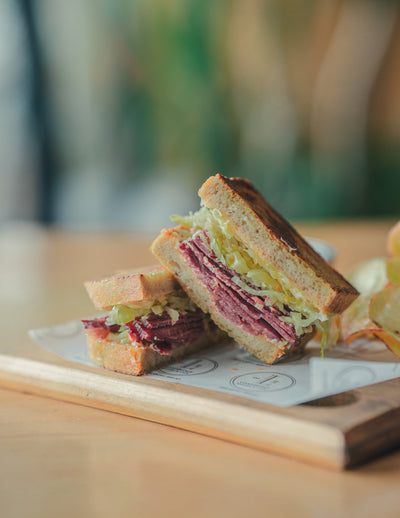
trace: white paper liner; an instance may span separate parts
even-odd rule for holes
[[[339,346],[330,351],[326,351],[324,359],[320,357],[320,344],[311,341],[303,355],[271,365],[267,365],[240,347],[233,345],[228,345],[206,349],[178,362],[147,375],[148,378],[172,382],[240,396],[248,399],[284,407],[299,404],[364,386],[400,377],[400,360],[389,351],[382,343],[362,340],[349,347]],[[80,320],[45,328],[30,330],[29,335],[40,347],[66,360],[80,364],[94,366],[87,354],[86,339]]]

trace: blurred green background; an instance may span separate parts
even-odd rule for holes
[[[249,178],[277,209],[292,221],[359,217],[400,216],[400,2],[387,0],[217,0],[68,0],[1,0],[0,15],[0,222],[24,219],[74,227],[118,229],[151,232],[169,224],[169,214],[198,209],[197,189],[208,176],[218,173]]]

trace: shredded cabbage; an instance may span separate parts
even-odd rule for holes
[[[172,324],[174,324],[178,321],[180,313],[175,309],[171,307],[167,306],[166,306],[165,310],[171,318],[172,322]]]
[[[179,312],[195,311],[197,308],[193,302],[181,291],[180,292],[176,291],[166,296],[153,300],[140,303],[133,305],[115,305],[111,310],[107,320],[107,324],[111,325],[115,324],[122,325],[139,317],[144,317],[152,313],[159,315],[166,311],[172,319],[172,323],[175,324],[179,318]]]
[[[238,275],[233,278],[234,282],[251,294],[267,297],[270,304],[275,304],[280,309],[289,310],[290,316],[286,320],[294,325],[296,332],[300,335],[307,331],[310,326],[327,321],[328,317],[307,301],[304,295],[291,283],[287,277],[271,265],[261,264],[258,258],[251,249],[243,247],[237,239],[229,223],[218,209],[209,209],[203,205],[200,210],[183,217],[175,215],[171,217],[172,221],[182,226],[185,230],[190,229],[189,238],[198,230],[206,230],[210,240],[210,247],[220,261],[227,267],[235,271]],[[252,288],[249,284],[254,285],[257,289]]]
[[[324,323],[321,340],[321,357],[324,357],[324,352],[326,347],[328,343],[328,339],[330,328],[330,322],[329,320]]]

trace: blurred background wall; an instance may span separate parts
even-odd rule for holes
[[[292,221],[349,217],[400,216],[400,2],[384,0],[0,0],[0,223],[18,220],[29,220],[74,227],[153,231],[169,224],[169,215],[199,208],[196,192],[203,180],[217,172],[250,178],[276,208]]]

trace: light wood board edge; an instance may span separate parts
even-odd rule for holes
[[[353,427],[345,432],[345,438],[346,448],[345,453],[346,459],[345,463],[347,468],[352,468],[368,460],[370,460],[393,450],[400,446],[400,407],[389,408],[384,412],[369,420]]]
[[[304,421],[288,416],[204,396],[200,390],[198,394],[193,390],[189,393],[166,388],[162,383],[161,386],[144,384],[135,378],[125,380],[110,376],[8,355],[0,355],[0,386],[14,390],[23,391],[161,423],[286,456],[337,470],[344,469],[347,463],[345,438],[343,433],[335,427],[309,421]]]

